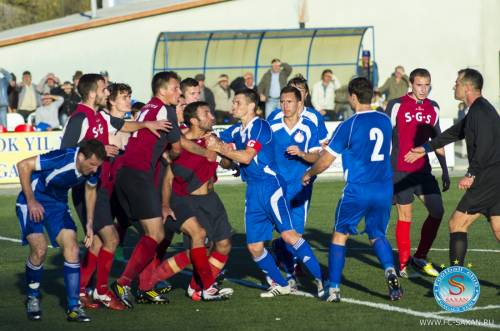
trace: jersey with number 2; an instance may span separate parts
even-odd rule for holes
[[[375,111],[363,111],[353,116],[339,125],[333,135],[326,150],[339,158],[341,154],[345,180],[349,183],[358,184],[388,181],[392,178],[392,172],[390,156],[392,133],[392,127],[391,122],[388,116],[381,112]]]

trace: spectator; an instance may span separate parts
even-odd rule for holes
[[[57,77],[52,73],[48,73],[48,74],[44,76],[36,87],[38,92],[38,93],[43,94],[49,93],[50,94],[58,94],[56,90],[58,87],[60,83],[60,79]]]
[[[386,100],[390,100],[398,98],[404,96],[408,92],[409,86],[409,81],[408,77],[405,73],[404,67],[400,65],[396,67],[394,72],[385,82],[378,90],[381,94],[385,94]]]
[[[232,102],[235,94],[234,91],[229,88],[229,77],[225,74],[221,74],[218,79],[217,84],[213,87],[213,92],[215,100],[215,116],[217,124],[226,124],[234,122],[233,117],[231,113],[232,106]]]
[[[81,97],[77,89],[78,85],[80,79],[83,74],[83,72],[79,70],[76,70],[72,78],[73,82],[73,89],[77,95],[79,95],[81,99]]]
[[[341,87],[341,84],[337,77],[333,75],[333,71],[329,69],[325,69],[322,73],[321,80],[314,84],[312,92],[312,104],[315,109],[319,111],[322,116],[327,120],[338,120],[337,115],[334,111],[335,107],[335,91]]]
[[[28,71],[23,72],[22,81],[20,88],[17,112],[22,115],[25,121],[27,121],[28,116],[36,110],[41,104],[41,99],[39,94],[36,89],[36,85],[32,83],[31,73]]]
[[[138,101],[132,104],[131,115],[132,118],[130,119],[133,121],[137,121],[138,118],[141,110],[145,105],[143,102],[140,102]]]
[[[8,112],[13,113],[15,113],[17,109],[19,97],[19,90],[17,84],[16,77],[12,72],[11,74],[11,78],[8,89],[8,93],[9,105]]]
[[[80,96],[74,90],[72,85],[69,81],[65,81],[62,86],[62,94],[59,96],[62,96],[64,100],[63,103],[59,109],[59,121],[61,126],[64,126],[69,118],[75,110],[78,104],[81,100]]]
[[[35,125],[39,126],[42,122],[46,124],[52,129],[56,129],[60,128],[59,119],[59,107],[64,103],[64,98],[60,96],[51,95],[51,94],[46,93],[42,95],[42,105],[36,109],[35,118]]]
[[[258,85],[258,92],[260,95],[261,101],[266,102],[265,109],[265,117],[267,118],[275,109],[279,107],[281,89],[287,85],[287,81],[292,71],[292,67],[286,63],[282,62],[276,58],[271,61],[271,68],[262,77]]]
[[[386,105],[384,96],[378,91],[374,91],[373,96],[371,102],[371,108],[372,110],[376,110],[382,112],[386,111],[385,110],[385,107]]]
[[[213,92],[205,85],[205,75],[203,74],[197,74],[194,79],[198,81],[200,88],[200,100],[205,102],[208,103],[208,104],[213,115],[215,116],[215,100]]]
[[[357,66],[357,77],[364,77],[368,79],[372,84],[374,88],[378,86],[378,82],[379,78],[378,73],[378,68],[376,62],[370,60],[371,54],[369,50],[363,50],[362,53],[362,57],[360,65]]]
[[[250,89],[255,91],[258,92],[257,87],[255,84],[253,75],[251,72],[247,72],[242,76],[238,77],[231,82],[230,87],[235,93],[235,94],[246,89]]]
[[[8,71],[3,68],[0,68],[0,73],[2,74],[2,78],[0,78],[0,125],[7,128],[7,113],[9,105],[8,88],[10,84],[11,79],[11,75]]]

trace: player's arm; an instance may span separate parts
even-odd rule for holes
[[[169,216],[173,218],[175,221],[175,215],[171,208],[170,207],[170,202],[172,186],[173,178],[174,178],[173,173],[170,166],[167,166],[166,170],[167,170],[165,175],[163,179],[162,188],[162,212],[163,222],[165,222]]]
[[[330,167],[333,162],[334,162],[336,158],[332,153],[327,150],[329,149],[324,149],[321,153],[318,160],[314,163],[314,164],[304,175],[302,179],[302,183],[304,186],[309,184],[311,178],[323,172]]]
[[[216,153],[208,150],[188,139],[183,136],[181,136],[181,141],[180,139],[182,149],[184,149],[191,153],[201,156],[205,157],[211,161],[214,161],[216,158]]]
[[[86,213],[87,217],[86,230],[86,234],[84,242],[85,247],[89,248],[92,243],[94,234],[93,231],[94,212],[97,196],[96,184],[89,182],[87,182],[85,186],[85,191]]]
[[[148,121],[141,122],[137,121],[125,121],[122,119],[118,119],[124,122],[119,130],[113,123],[115,118],[111,116],[112,125],[120,131],[131,133],[145,128],[152,132],[155,136],[160,137],[160,131],[168,132],[172,129],[172,125],[168,120]]]
[[[288,154],[296,156],[311,164],[316,162],[320,157],[320,153],[319,153],[321,149],[316,149],[311,151],[305,152],[301,150],[298,146],[294,145],[287,147],[287,152]]]
[[[238,163],[232,161],[232,160],[222,156],[220,161],[219,164],[222,168],[235,171],[233,174],[234,177],[239,177],[240,175],[240,168]]]
[[[66,126],[64,130],[60,148],[76,147],[80,141],[84,139],[86,132],[88,128],[88,121],[86,118],[84,113],[79,113],[70,117]]]
[[[234,150],[234,144],[228,144],[223,142],[215,136],[210,136],[207,140],[207,149],[214,151],[223,156],[237,162],[241,164],[249,164],[257,154],[260,150],[262,146],[258,141],[254,140],[250,140],[247,144],[245,150]]]
[[[44,212],[44,208],[35,198],[33,190],[31,186],[31,176],[33,172],[37,169],[37,162],[39,162],[39,156],[34,156],[23,160],[17,163],[17,167],[21,184],[22,190],[26,198],[30,218],[36,222],[40,222],[43,218]]]
[[[447,165],[445,152],[444,148],[438,148],[440,149],[436,149],[436,156],[439,162],[442,169],[442,187],[443,185],[442,191],[445,192],[449,189],[450,185],[451,184]],[[439,119],[434,127],[434,128],[436,136],[440,134],[441,132],[440,126],[439,123]]]

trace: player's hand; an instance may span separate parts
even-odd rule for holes
[[[310,172],[307,172],[303,175],[302,180],[302,185],[305,186],[309,185],[311,178],[310,174],[308,173]]]
[[[93,230],[93,222],[91,221],[87,221],[86,228],[86,234],[84,240],[84,244],[86,248],[90,248],[90,247],[92,244],[94,235]]]
[[[474,181],[474,177],[464,177],[459,181],[458,185],[459,189],[464,190],[465,190],[469,189],[472,185]]]
[[[451,184],[449,174],[447,173],[443,173],[442,178],[442,192],[445,192],[449,190]]]
[[[119,152],[119,148],[117,146],[113,145],[105,145],[105,149],[106,151],[107,157],[112,157],[110,158],[117,156]]]
[[[329,143],[329,141],[331,140],[328,139],[324,140],[324,141],[320,143],[321,148],[323,148],[323,149],[327,147]]]
[[[166,120],[159,120],[157,121],[148,121],[144,122],[145,127],[152,132],[155,136],[159,138],[160,136],[159,130],[160,131],[169,132],[172,128],[172,123]]]
[[[163,224],[165,224],[165,223],[168,219],[170,216],[175,222],[176,218],[175,215],[172,209],[168,206],[163,206],[162,208]]]
[[[404,161],[409,163],[413,163],[417,160],[425,156],[426,153],[424,148],[422,147],[414,147],[416,148],[412,148],[411,151],[406,154],[404,158]]]
[[[30,219],[37,223],[43,220],[44,216],[44,208],[38,201],[34,200],[28,202],[27,205],[29,213]]]
[[[303,154],[306,154],[302,152],[298,146],[294,145],[291,146],[289,146],[286,151],[287,151],[287,153],[294,156],[303,157]]]
[[[222,145],[223,145],[219,138],[218,139],[215,135],[211,134],[206,139],[206,145],[208,150],[216,152],[221,152]]]

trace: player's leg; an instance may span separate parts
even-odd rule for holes
[[[463,266],[467,250],[468,241],[467,236],[468,229],[471,224],[478,219],[480,215],[479,213],[471,214],[464,213],[460,211],[456,210],[451,217],[449,221],[450,243],[449,250],[450,266],[457,265]]]
[[[490,216],[489,219],[491,228],[494,235],[498,242],[499,241],[500,243],[500,216]]]
[[[332,241],[330,245],[329,252],[329,279],[330,285],[328,296],[326,300],[329,302],[340,302],[341,299],[340,294],[340,288],[342,273],[345,263],[346,248],[345,246],[349,235],[347,234],[335,231],[332,237]]]
[[[95,309],[99,307],[99,304],[93,300],[92,296],[87,293],[87,288],[92,277],[97,267],[98,256],[102,246],[102,242],[97,234],[93,239],[91,247],[87,250],[81,263],[80,274],[80,300],[84,308]]]
[[[43,265],[47,251],[47,241],[43,233],[33,233],[25,237],[30,247],[30,254],[26,261],[25,268],[25,272],[27,295],[26,307],[27,311],[27,315],[30,320],[41,320],[42,312],[40,306],[40,287],[43,270]]]

